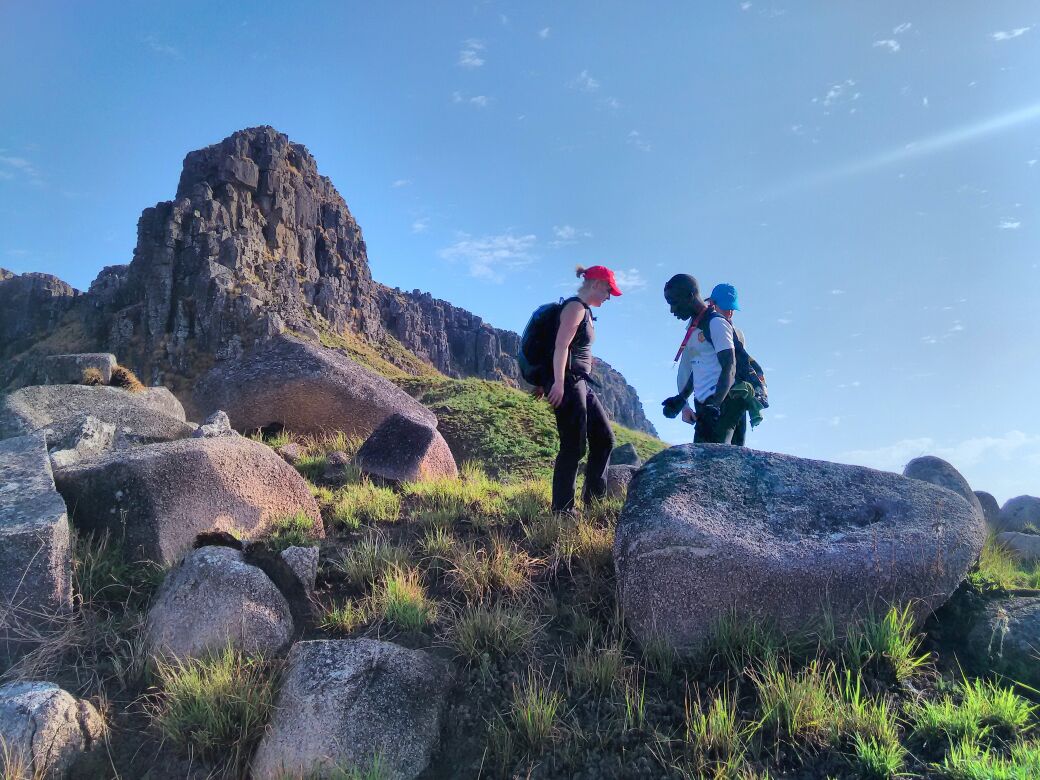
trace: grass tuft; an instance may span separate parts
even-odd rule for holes
[[[912,705],[909,709],[915,735],[926,741],[948,739],[951,743],[964,740],[976,743],[996,737],[1008,741],[1022,733],[1030,726],[1036,707],[1012,690],[984,680],[966,680],[960,687],[961,698],[958,703],[949,693],[937,701],[925,701]]]
[[[372,595],[372,611],[385,621],[398,628],[407,631],[420,631],[436,619],[437,611],[436,603],[429,598],[422,583],[419,571],[415,568],[395,566],[385,572],[383,579]]]
[[[273,523],[266,542],[273,550],[280,552],[294,546],[315,546],[321,542],[315,528],[315,520],[304,512],[300,511],[293,515],[276,519]]]
[[[553,741],[564,700],[560,693],[551,689],[547,681],[532,670],[519,685],[514,682],[512,707],[510,713],[512,725],[519,739],[533,752],[538,751]]]
[[[131,369],[123,366],[116,366],[112,371],[109,384],[114,387],[118,387],[133,393],[140,392],[146,388]]]
[[[358,529],[364,523],[393,523],[399,520],[401,513],[401,497],[390,488],[375,485],[366,480],[355,484],[346,485],[335,493],[332,503],[331,519],[336,525],[353,530]]]
[[[347,634],[352,632],[369,621],[370,617],[368,608],[362,603],[349,599],[341,603],[330,605],[324,608],[320,620],[320,627],[326,631]]]
[[[581,691],[589,691],[600,696],[608,695],[616,683],[621,679],[624,662],[621,645],[617,643],[596,647],[590,641],[587,646],[576,653],[570,661],[568,671],[572,684]]]
[[[104,386],[105,384],[104,378],[102,372],[96,368],[91,367],[83,370],[81,377],[80,384],[88,386]]]
[[[911,607],[909,603],[901,608],[892,606],[881,619],[872,615],[860,620],[849,630],[846,640],[845,663],[858,670],[869,664],[887,665],[897,681],[901,682],[913,676],[931,659],[929,654],[920,654],[921,637],[915,633],[915,619]]]
[[[459,655],[470,663],[481,662],[485,658],[514,656],[529,648],[538,626],[522,611],[500,604],[491,606],[479,605],[464,607],[454,621],[449,634],[449,642]]]
[[[343,559],[333,564],[333,568],[343,575],[348,583],[358,588],[369,589],[375,586],[380,580],[385,572],[394,567],[403,568],[411,563],[411,555],[407,549],[387,541],[377,535],[372,535],[359,541],[347,551]]]

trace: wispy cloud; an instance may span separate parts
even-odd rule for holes
[[[621,107],[621,103],[617,98],[610,96],[602,99],[598,102],[601,108],[611,111],[618,111]]]
[[[546,27],[539,30],[538,33],[538,37],[544,40],[550,36],[551,32],[551,27]]]
[[[560,226],[553,226],[552,231],[555,238],[549,242],[549,247],[556,248],[576,244],[580,239],[592,237],[592,233],[588,231],[578,229],[568,224]]]
[[[460,51],[457,63],[460,67],[468,68],[472,69],[482,67],[485,63],[484,53],[487,48],[482,41],[475,39],[469,39],[463,43],[463,47]]]
[[[631,130],[626,139],[628,144],[643,152],[650,152],[652,149],[652,145],[642,136],[640,132],[636,130]]]
[[[1022,224],[1020,220],[1012,219],[1005,219],[1000,222],[997,227],[1002,230],[1018,230]]]
[[[859,100],[861,96],[861,92],[855,90],[856,82],[850,78],[846,80],[832,85],[828,90],[823,97],[816,97],[812,98],[812,103],[819,103],[828,108],[853,102]]]
[[[7,180],[23,179],[30,184],[39,187],[43,187],[43,178],[41,174],[31,161],[23,157],[17,156],[6,156],[0,155],[0,178]]]
[[[893,34],[898,35],[905,33],[911,29],[913,23],[905,22],[893,28]]]
[[[572,88],[587,92],[595,92],[601,87],[600,82],[589,73],[588,70],[582,70],[580,74],[572,80],[569,84]]]
[[[753,3],[745,1],[740,3],[740,9],[745,12],[751,9]]]
[[[152,51],[158,54],[179,59],[183,58],[182,54],[178,48],[161,41],[153,35],[149,35],[144,38],[144,41]]]
[[[892,444],[872,449],[849,450],[837,456],[838,460],[881,469],[901,471],[909,460],[924,455],[933,455],[948,461],[959,469],[969,468],[986,461],[1019,459],[1026,451],[1040,452],[1040,436],[1027,434],[1014,429],[1000,436],[989,436],[969,438],[957,442],[942,444],[931,437],[909,438],[900,440]]]
[[[792,323],[792,320],[787,318],[778,318],[777,323],[781,325],[788,325]]]
[[[502,281],[506,272],[528,265],[535,259],[532,253],[538,238],[533,234],[518,234],[508,231],[502,234],[474,237],[461,231],[455,243],[439,251],[439,256],[451,262],[462,262],[466,264],[472,276],[493,281]]]
[[[893,39],[886,39],[884,40],[877,40],[873,42],[873,47],[878,48],[884,48],[894,53],[900,51],[901,47],[900,43]]]
[[[995,32],[991,34],[991,38],[996,41],[1005,41],[1020,37],[1032,29],[1032,25],[1026,27],[1011,29],[1013,30]]]
[[[459,91],[455,91],[452,95],[452,102],[456,104],[467,104],[481,108],[487,107],[492,100],[488,96],[482,95],[468,96]]]
[[[393,181],[391,185],[392,188],[400,188],[408,186],[412,184],[412,180],[408,179],[398,179]]]
[[[470,104],[477,106],[482,108],[487,106],[489,102],[489,98],[484,95],[476,95],[469,99]]]
[[[428,229],[430,220],[426,217],[417,219],[412,223],[411,232],[415,234],[420,234],[426,232]]]
[[[830,294],[836,296],[842,295],[845,294],[845,290],[836,288],[830,290]]]
[[[645,287],[647,283],[640,273],[639,269],[633,268],[625,270],[615,270],[615,278],[619,287],[623,293],[627,293],[631,291],[635,291]]]

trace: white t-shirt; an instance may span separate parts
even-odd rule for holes
[[[709,326],[712,342],[708,342],[699,326],[695,329],[681,356],[677,376],[677,387],[680,392],[684,389],[690,374],[693,374],[694,387],[693,398],[703,403],[715,392],[717,383],[721,374],[721,366],[716,354],[721,351],[734,349],[733,330],[731,325],[722,315],[712,318]]]

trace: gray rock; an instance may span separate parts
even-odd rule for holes
[[[14,682],[0,686],[0,765],[4,777],[19,780],[24,776],[15,773],[19,764],[25,771],[24,778],[56,780],[65,776],[79,755],[93,748],[104,732],[104,722],[97,710],[88,702],[77,699],[54,684],[47,682]],[[11,761],[5,767],[5,757]]]
[[[1040,560],[1040,535],[1017,532],[998,532],[997,541],[1013,553],[1022,563],[1030,563]]]
[[[607,475],[607,497],[618,497],[622,498],[626,496],[630,484],[635,474],[638,470],[638,467],[633,465],[617,465],[609,465]]]
[[[1001,509],[999,517],[999,526],[1002,530],[1011,531],[1021,531],[1029,527],[1040,532],[1040,498],[1027,495],[1023,495],[1008,500]]]
[[[438,742],[442,715],[452,680],[447,665],[426,653],[373,639],[352,640],[298,642],[289,654],[287,671],[270,725],[252,761],[252,775],[255,780],[273,780],[286,775],[325,777],[336,767],[367,769],[378,754],[385,778],[405,780],[416,777],[425,769]]]
[[[610,461],[610,465],[625,465],[639,467],[642,465],[642,461],[632,443],[627,443],[613,449],[611,454]]]
[[[732,611],[741,619],[766,621],[784,632],[814,629],[827,614],[841,627],[865,612],[895,602],[913,601],[922,615],[938,607],[950,596],[980,553],[984,537],[984,520],[957,494],[921,481],[869,469],[721,445],[685,445],[670,448],[648,461],[633,479],[615,534],[614,556],[626,623],[640,641],[660,636],[684,653],[694,651],[710,636],[718,620]]]
[[[80,422],[70,429],[62,440],[58,441],[52,438],[47,442],[50,449],[50,457],[53,470],[69,466],[85,458],[99,455],[112,449],[115,445],[116,440],[115,425],[101,421],[92,415],[85,415],[80,418]]]
[[[356,465],[368,475],[396,482],[417,482],[447,477],[455,477],[459,473],[453,456],[446,442],[435,428],[399,414],[393,414],[385,420],[360,448],[355,459]]]
[[[969,651],[976,663],[1016,681],[1035,686],[1040,685],[1040,602],[1038,597],[1013,597],[1006,600],[990,602],[967,636],[967,644]]]
[[[223,408],[238,431],[250,431],[278,424],[294,432],[315,434],[330,430],[342,431],[351,436],[367,437],[390,415],[397,413],[436,428],[436,416],[390,382],[339,352],[283,335],[243,360],[219,364],[199,380],[194,391],[194,405],[204,414]]]
[[[278,448],[276,453],[281,457],[289,464],[295,464],[304,456],[304,449],[299,443],[291,442]]]
[[[158,412],[134,394],[119,388],[72,385],[27,386],[0,398],[0,439],[46,429],[49,441],[61,441],[75,436],[87,414],[102,422],[115,426],[116,446],[126,446],[183,439],[190,436],[195,426]]]
[[[294,627],[288,602],[268,576],[260,569],[245,562],[241,551],[227,547],[206,546],[193,551],[167,575],[149,612],[144,631],[145,650],[153,657],[196,658],[219,651],[228,645],[249,654],[275,655],[287,647],[293,635]]]
[[[105,384],[110,383],[112,371],[117,365],[115,354],[107,353],[84,353],[80,354],[52,355],[41,358],[38,363],[36,378],[36,384],[80,384],[86,369],[93,368],[99,371]]]
[[[24,636],[19,626],[26,623],[37,625],[48,616],[70,609],[72,600],[70,534],[65,504],[56,490],[42,433],[0,441],[0,657],[17,655],[20,645],[18,639]]]
[[[315,589],[319,563],[319,547],[308,547],[292,546],[282,552],[281,556],[296,576],[308,596],[313,595]]]
[[[212,531],[235,531],[245,536],[258,536],[268,531],[275,520],[302,512],[315,519],[315,533],[323,535],[319,510],[305,480],[266,446],[243,437],[190,439],[138,447],[85,460],[56,473],[57,487],[71,507],[75,526],[90,530],[107,529],[123,539],[129,555],[171,564],[192,545],[199,534]]]
[[[237,432],[232,429],[228,416],[225,412],[218,410],[209,416],[192,434],[193,438],[208,438],[229,437],[238,436]]]
[[[974,491],[975,495],[978,500],[983,511],[987,526],[992,529],[999,528],[999,523],[1000,507],[994,496],[987,492],[981,491]]]
[[[135,398],[154,409],[168,416],[181,421],[187,421],[184,407],[174,394],[166,387],[160,386],[156,387],[147,387],[134,393]]]
[[[909,478],[921,480],[950,490],[959,495],[985,520],[985,515],[982,505],[965,478],[949,463],[935,456],[922,456],[911,460],[904,468],[903,475]]]

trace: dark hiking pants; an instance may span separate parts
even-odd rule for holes
[[[701,402],[695,400],[695,411],[696,415],[694,443],[712,443],[731,444],[735,426],[721,427],[716,420],[714,425],[708,424],[702,413],[704,406]]]
[[[583,495],[584,501],[603,497],[606,492],[606,476],[611,452],[614,446],[614,436],[607,416],[598,399],[584,379],[566,378],[562,405],[554,410],[560,442],[560,448],[554,467],[552,491],[552,511],[568,511],[574,509],[576,480],[579,463],[588,448],[588,457]]]

